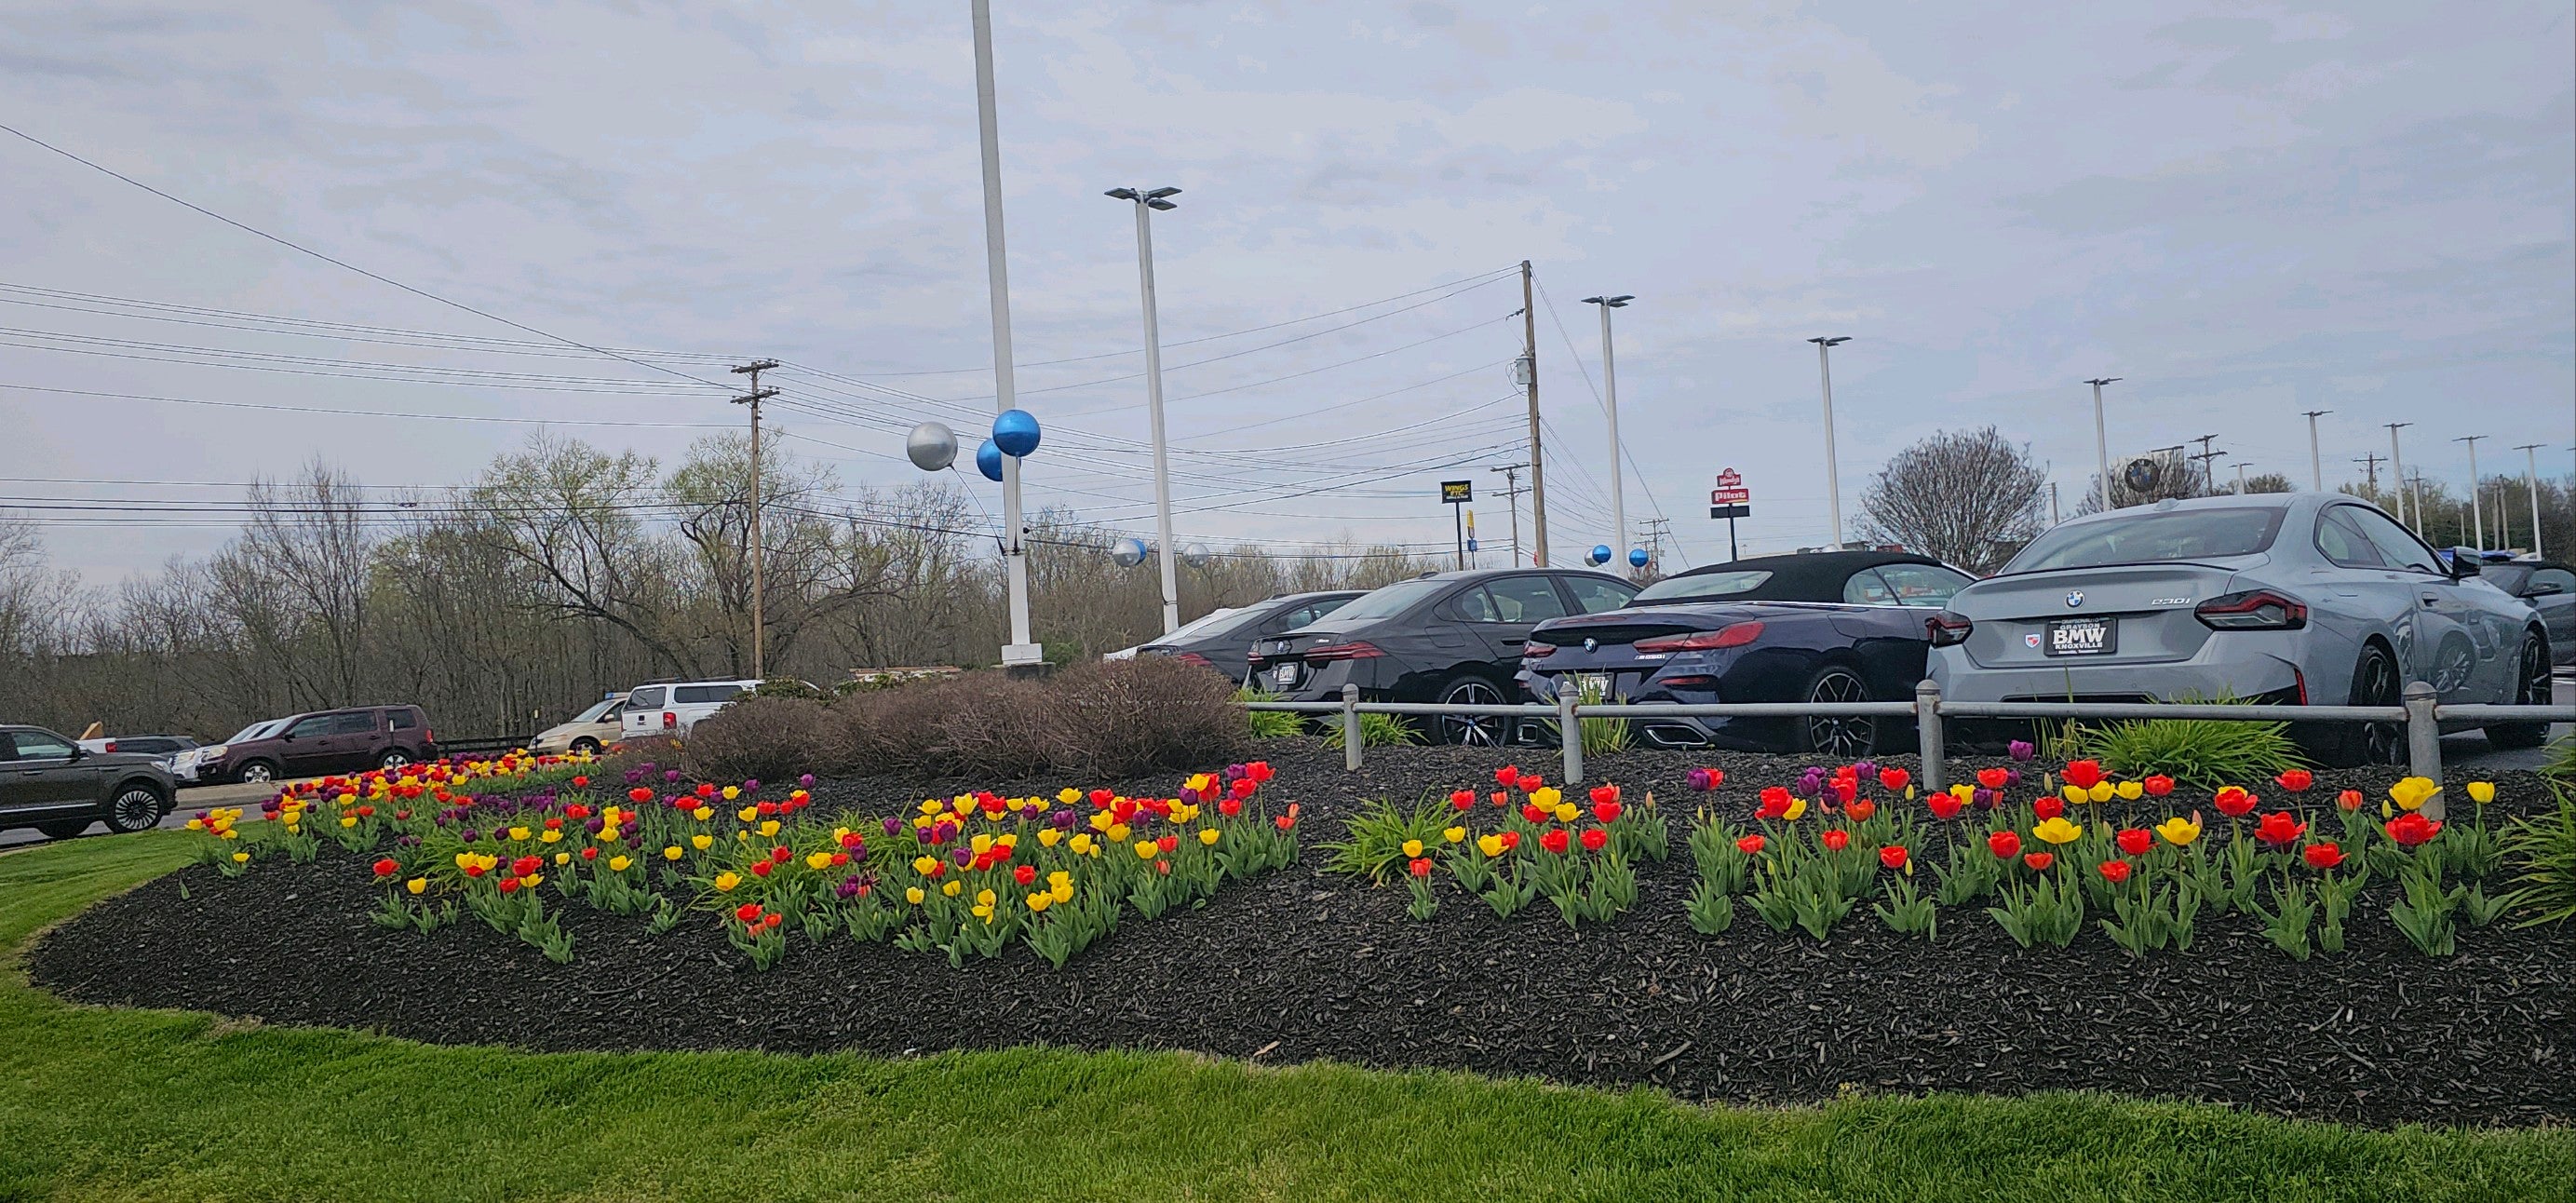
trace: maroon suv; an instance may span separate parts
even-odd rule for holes
[[[202,782],[259,782],[379,768],[391,768],[435,757],[434,734],[422,709],[410,704],[337,709],[291,716],[276,727],[274,735],[204,749],[198,775]]]

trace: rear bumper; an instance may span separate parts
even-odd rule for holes
[[[2270,650],[2256,651],[2227,638],[2210,639],[2192,660],[2150,664],[2057,662],[2042,666],[2007,668],[1976,667],[1957,647],[1934,649],[1929,668],[1945,702],[2037,701],[2112,697],[2166,701],[2200,698],[2281,696],[2296,701],[2303,682],[2297,661]],[[2320,684],[2312,680],[2305,683],[2312,692]]]

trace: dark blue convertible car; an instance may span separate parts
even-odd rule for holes
[[[1928,642],[1925,619],[1974,578],[1924,555],[1854,551],[1774,556],[1707,566],[1664,579],[1644,589],[1625,609],[1553,620],[1536,626],[1525,647],[1518,677],[1527,693],[1551,703],[1563,687],[1585,690],[1603,701],[1680,703],[1909,700],[1926,673]],[[1901,725],[1891,720],[1821,717],[1793,719],[1662,718],[1638,721],[1638,735],[1652,747],[1708,746],[1812,753],[1854,759],[1891,745]]]

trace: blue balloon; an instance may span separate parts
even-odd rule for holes
[[[1002,457],[1003,453],[995,440],[987,439],[981,443],[975,455],[976,465],[983,475],[992,481],[1001,482],[1004,478]]]
[[[1038,420],[1026,410],[1016,408],[999,414],[992,425],[993,441],[1003,454],[1025,458],[1040,446],[1041,434]]]
[[[1602,544],[1594,547],[1591,551],[1589,558],[1589,562],[1594,565],[1606,564],[1612,556],[1612,552],[1608,545]]]
[[[1645,568],[1650,561],[1649,555],[1643,548],[1632,548],[1628,556],[1628,561],[1634,568]]]

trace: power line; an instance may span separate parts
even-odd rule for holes
[[[488,415],[364,410],[218,400],[5,383],[0,383],[0,389],[222,408],[355,417],[369,417],[420,420],[498,423],[502,424],[732,430],[734,426],[728,423],[694,423],[558,418],[528,418]]]

